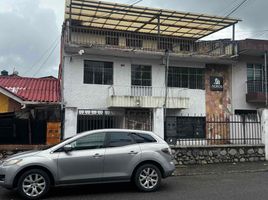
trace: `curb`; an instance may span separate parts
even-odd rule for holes
[[[242,173],[249,173],[264,172],[268,172],[268,169],[266,168],[264,169],[248,170],[234,170],[226,171],[210,172],[198,172],[190,173],[192,172],[186,173],[176,173],[176,172],[172,175],[175,176],[192,176],[207,175],[224,174]]]

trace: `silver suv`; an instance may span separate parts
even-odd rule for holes
[[[172,161],[172,155],[171,150],[166,142],[152,132],[141,131],[121,129],[105,129],[86,132],[79,134],[60,143],[48,149],[40,151],[33,151],[16,154],[0,162],[0,185],[9,189],[16,189],[24,198],[33,199],[37,199],[45,195],[49,190],[51,186],[73,185],[95,183],[122,182],[126,182],[133,181],[139,190],[147,192],[154,191],[160,186],[161,179],[170,176],[175,169],[174,163]]]

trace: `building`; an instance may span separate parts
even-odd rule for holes
[[[21,77],[17,75],[8,75],[4,71],[0,77],[0,144],[46,144],[47,140],[47,133],[50,122],[60,124],[61,120],[60,97],[60,84],[59,80],[53,77],[33,78],[25,77]]]
[[[227,27],[235,25],[239,20],[202,14],[185,13],[171,10],[155,9],[136,6],[86,0],[66,0],[65,19],[62,34],[62,61],[60,71],[62,83],[62,100],[65,109],[64,130],[64,137],[69,137],[79,132],[99,128],[128,128],[152,130],[161,137],[171,137],[175,135],[187,138],[204,138],[206,130],[202,124],[206,115],[213,114],[223,115],[227,113],[233,113],[232,100],[232,69],[237,62],[238,50],[238,43],[230,39],[225,39],[213,41],[205,41],[200,39]],[[166,119],[166,129],[164,126]]]
[[[266,67],[267,65],[267,61],[268,41],[266,40],[247,39],[239,41],[239,46],[238,57],[233,65],[232,70],[233,74],[232,79],[232,99],[233,111],[238,114],[241,113],[247,114],[248,113],[256,113],[257,110],[264,107],[267,107],[267,96],[264,94],[267,94],[267,84],[265,84],[268,72]]]

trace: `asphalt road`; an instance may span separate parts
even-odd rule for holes
[[[92,200],[96,199],[99,200],[170,200],[177,200],[264,200],[268,199],[268,172],[258,172],[254,173],[247,173],[203,175],[193,176],[179,176],[166,179],[162,182],[162,186],[159,191],[151,193],[143,193],[137,192],[131,184],[109,184],[82,186],[78,187],[58,188],[53,189],[50,194],[46,199],[51,200],[83,200],[87,199]],[[20,199],[14,192],[0,188],[0,200],[15,200]]]

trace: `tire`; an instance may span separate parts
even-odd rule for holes
[[[24,198],[33,200],[38,199],[42,197],[47,194],[50,188],[50,179],[47,173],[42,170],[38,169],[33,169],[28,171],[27,171],[20,176],[18,182],[18,188],[17,190],[20,195]]]
[[[152,164],[146,164],[141,166],[136,170],[136,171],[134,175],[134,182],[137,187],[140,191],[147,192],[151,192],[156,191],[159,187],[161,183],[161,173],[158,167]]]

